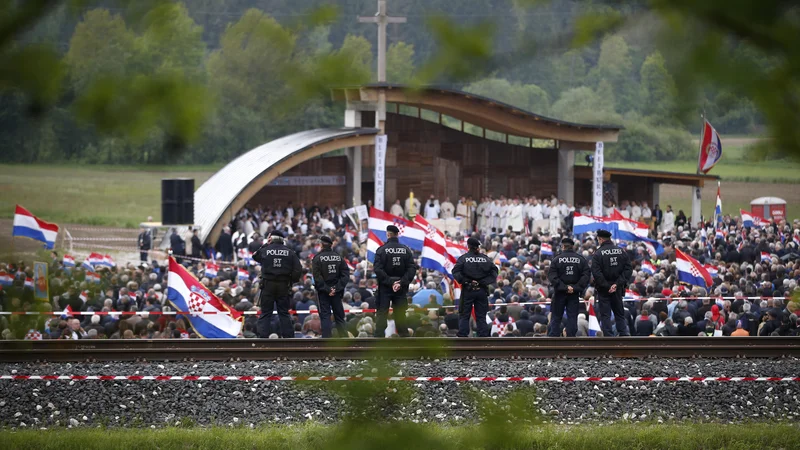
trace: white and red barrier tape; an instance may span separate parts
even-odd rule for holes
[[[262,381],[337,381],[420,382],[558,382],[564,383],[579,382],[800,382],[800,377],[691,377],[687,376],[681,377],[418,377],[414,376],[404,377],[316,376],[197,376],[191,375],[183,376],[149,375],[0,375],[0,380],[23,381],[87,381],[92,380],[101,381]]]

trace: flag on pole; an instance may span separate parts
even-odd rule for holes
[[[16,205],[13,222],[12,237],[20,236],[25,237],[42,242],[47,249],[53,249],[59,230],[58,225],[46,222],[39,219],[23,207]]]
[[[238,277],[236,277],[240,280],[248,280],[249,278],[249,274],[247,270],[243,268],[239,268],[238,271]]]
[[[720,183],[718,180],[718,187],[716,199],[715,214],[714,212],[715,218],[716,229],[722,229],[722,205],[720,191]]]
[[[446,277],[452,277],[452,268],[454,267],[456,260],[448,253],[446,251],[444,247],[438,244],[431,239],[426,238],[424,244],[421,255],[420,264],[421,267],[437,271]]]
[[[12,286],[13,284],[13,277],[4,271],[0,271],[0,285],[5,286]]]
[[[547,243],[543,243],[542,242],[540,251],[541,255],[548,255],[552,256],[553,252],[551,244]]]
[[[760,261],[762,262],[767,261],[771,261],[771,257],[769,253],[767,252],[761,252],[760,255]]]
[[[34,286],[33,279],[30,277],[26,277],[24,283],[24,288],[27,289],[33,290]]]
[[[241,313],[229,307],[204,286],[173,258],[169,256],[169,265],[167,298],[179,312],[190,313],[186,316],[198,335],[203,338],[236,338],[242,329]]]
[[[426,234],[426,230],[413,222],[376,209],[372,208],[368,219],[369,229],[381,242],[386,242],[386,227],[390,225],[395,225],[400,231],[398,236],[399,242],[417,251],[421,251],[424,245],[424,241]]]
[[[643,261],[641,267],[642,271],[650,275],[653,275],[656,271],[656,269],[654,265],[648,261],[644,260],[646,261]]]
[[[99,284],[101,280],[99,274],[95,272],[91,271],[87,271],[86,276],[86,281],[93,282],[91,283]]]
[[[703,287],[707,289],[713,285],[713,281],[711,276],[705,268],[695,259],[678,249],[675,249],[676,255],[676,267],[678,271],[678,280],[691,285]]]
[[[209,278],[213,278],[217,276],[219,268],[219,267],[216,263],[210,262],[206,262],[204,272],[204,276]]]
[[[367,241],[367,259],[370,263],[374,263],[375,254],[380,247],[384,245],[384,242],[377,237],[375,233],[370,230]]]
[[[62,260],[64,267],[75,267],[75,261],[74,257],[68,254],[65,254]]]
[[[740,209],[740,214],[744,227],[749,228],[758,227],[762,227],[768,224],[768,221],[765,219],[749,212]]]
[[[707,120],[704,120],[704,125],[700,150],[698,171],[704,173],[708,173],[721,158],[722,154],[722,150],[721,139],[716,131]]]
[[[592,304],[590,303],[588,306],[588,336],[596,336],[597,332],[601,331],[600,325],[596,315]]]
[[[74,315],[74,313],[70,305],[67,305],[65,309],[62,312],[61,318],[63,319]]]

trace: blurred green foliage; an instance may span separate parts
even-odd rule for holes
[[[358,0],[333,4],[319,0],[261,3],[254,0],[194,0],[183,3],[169,0],[0,0],[0,161],[155,164],[223,162],[271,139],[304,129],[340,125],[342,105],[330,101],[330,86],[362,84],[374,78],[374,25],[357,23],[354,16],[374,13],[375,0]],[[388,77],[390,82],[448,85],[502,100],[533,112],[579,122],[620,124],[627,127],[618,144],[608,146],[611,158],[622,160],[693,158],[696,148],[689,143],[689,133],[699,133],[702,110],[722,135],[762,133],[766,126],[774,141],[758,159],[800,154],[800,57],[798,5],[785,0],[755,2],[637,0],[633,1],[481,0],[465,3],[442,0],[389,1],[389,14],[409,16],[408,23],[389,26]]]

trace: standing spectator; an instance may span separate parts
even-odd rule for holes
[[[195,258],[202,258],[202,244],[198,236],[198,230],[194,229],[192,233],[191,241],[192,249],[191,256]]]
[[[138,236],[137,241],[140,254],[140,260],[146,262],[148,258],[148,253],[152,246],[152,234],[150,230],[142,225],[140,234]]]
[[[223,230],[218,239],[216,246],[216,250],[220,253],[222,261],[232,261],[234,251],[231,233],[229,227],[225,226]]]

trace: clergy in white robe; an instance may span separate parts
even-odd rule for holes
[[[453,204],[450,202],[449,197],[446,197],[445,201],[441,203],[440,208],[441,213],[440,216],[443,219],[450,219],[454,217],[455,208]]]
[[[524,226],[523,207],[518,200],[515,199],[513,205],[510,206],[509,211],[509,221],[508,225],[515,233],[519,233],[523,230]]]

